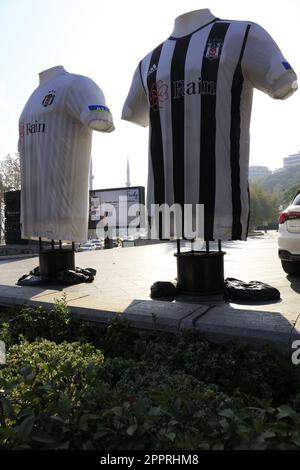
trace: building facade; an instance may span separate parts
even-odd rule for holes
[[[289,156],[284,158],[284,168],[288,168],[293,167],[299,165],[300,165],[300,150],[297,154],[289,155]]]
[[[249,181],[252,181],[256,179],[257,178],[269,175],[271,172],[268,167],[264,166],[250,166],[249,169]]]

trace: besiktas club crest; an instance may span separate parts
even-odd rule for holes
[[[204,57],[210,60],[218,59],[220,57],[222,48],[222,41],[216,39],[208,42],[206,47]]]
[[[55,96],[55,92],[56,91],[52,90],[48,92],[48,93],[44,98],[42,102],[42,105],[45,107],[49,106],[53,103]]]

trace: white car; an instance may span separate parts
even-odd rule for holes
[[[77,251],[80,252],[87,251],[91,251],[96,250],[96,248],[95,244],[90,242],[87,242],[79,246]]]
[[[91,243],[95,245],[95,249],[98,250],[102,250],[100,249],[104,248],[104,242],[101,240],[97,239],[93,239],[92,241],[91,239]]]
[[[279,221],[278,254],[285,272],[292,275],[300,276],[300,190],[295,197],[291,205],[288,206],[284,211],[280,213]]]

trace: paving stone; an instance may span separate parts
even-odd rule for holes
[[[228,308],[214,307],[196,321],[195,327],[204,334],[209,339],[219,342],[223,342],[236,340],[255,345],[261,345],[269,343],[276,344],[280,350],[289,351],[291,337],[296,338],[299,334],[298,330],[281,313],[252,310],[243,310]]]
[[[141,302],[130,306],[123,312],[123,318],[127,319],[133,327],[161,331],[176,332],[193,324],[193,319],[209,308],[198,304],[190,304],[179,302],[172,302],[153,300]]]

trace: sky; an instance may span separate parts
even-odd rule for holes
[[[280,47],[286,59],[300,76],[299,38],[300,0],[252,0],[246,3],[239,0],[213,0],[206,2],[199,0],[152,0],[148,3],[144,0],[0,0],[0,39],[1,61],[0,86],[0,159],[17,150],[19,116],[29,96],[38,85],[38,73],[57,65],[63,65],[68,72],[81,74],[92,78],[100,87],[113,114],[116,130],[110,134],[93,132],[92,158],[95,189],[125,186],[126,179],[126,162],[129,157],[132,185],[146,185],[148,160],[148,130],[121,120],[121,111],[129,89],[135,68],[143,57],[171,34],[176,17],[186,12],[208,7],[215,16],[228,19],[253,21],[265,28]],[[286,101],[273,100],[259,91],[255,91],[252,111],[250,165],[264,165],[273,170],[283,166],[283,158],[300,150],[299,114],[300,106],[300,90]]]

